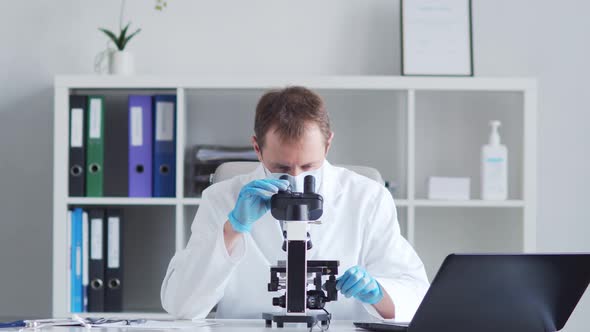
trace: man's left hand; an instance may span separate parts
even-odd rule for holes
[[[365,269],[359,266],[355,266],[350,268],[341,276],[337,280],[336,289],[348,298],[354,297],[367,304],[378,304],[383,298],[384,294],[378,282],[372,277],[369,274]]]

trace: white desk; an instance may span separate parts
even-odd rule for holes
[[[229,319],[222,319],[220,320],[207,320],[218,323],[216,325],[182,329],[170,329],[165,331],[174,332],[268,332],[305,332],[309,331],[305,324],[285,324],[285,328],[277,328],[273,322],[273,328],[266,328],[264,319],[239,320]],[[87,332],[91,331],[114,332],[155,332],[164,330],[133,328],[126,328],[124,326],[115,328],[114,327],[88,330],[82,327],[49,327],[37,330],[30,329],[20,330],[24,332],[32,331],[41,332]],[[351,321],[332,321],[328,332],[351,331],[361,331],[356,329]],[[19,331],[19,329],[2,329],[0,332],[12,332]],[[319,327],[314,327],[313,332],[320,332]]]

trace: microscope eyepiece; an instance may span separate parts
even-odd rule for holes
[[[315,193],[315,177],[312,175],[306,175],[304,179],[304,193]]]

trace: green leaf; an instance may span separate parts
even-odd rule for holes
[[[118,48],[118,38],[116,37],[114,33],[108,30],[103,28],[99,28],[99,30],[106,34],[115,44]]]
[[[128,29],[130,25],[130,23],[128,23],[121,31],[118,41],[118,46],[120,50],[123,50],[125,45],[126,34]]]
[[[129,41],[130,40],[142,30],[140,29],[137,30],[131,34],[123,41],[123,46],[122,44],[123,48],[124,48]]]

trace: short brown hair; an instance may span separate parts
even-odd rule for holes
[[[273,90],[264,94],[259,101],[256,110],[254,129],[258,144],[262,150],[265,140],[265,135],[272,127],[278,133],[281,140],[287,142],[298,141],[303,135],[307,124],[310,122],[316,123],[325,139],[325,143],[327,143],[331,135],[329,119],[323,100],[318,94],[304,87],[296,86],[285,88],[281,90]]]

